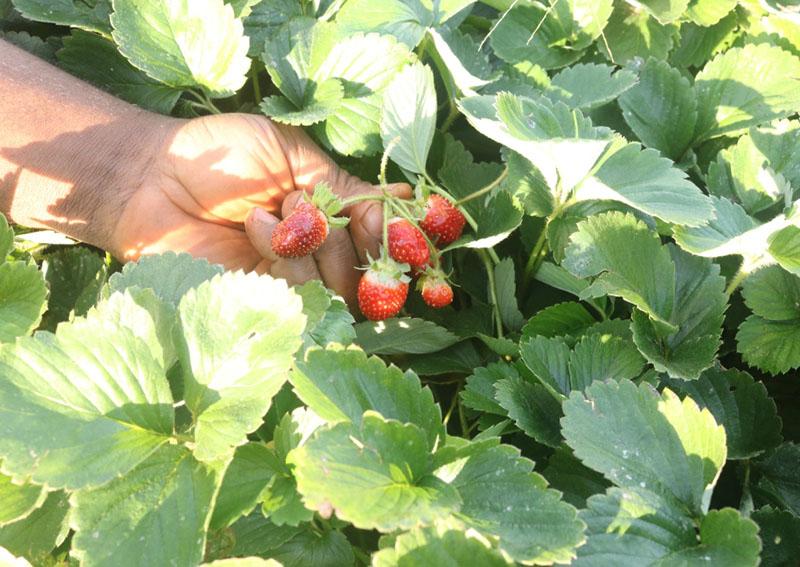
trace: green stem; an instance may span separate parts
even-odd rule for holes
[[[754,505],[750,488],[750,475],[751,471],[750,460],[748,459],[744,461],[745,470],[742,491],[742,496],[740,502],[740,511],[744,517],[749,517],[754,508]]]
[[[498,300],[494,270],[494,266],[486,249],[480,249],[479,254],[484,264],[487,274],[489,285],[490,298],[494,314],[496,327],[497,327],[497,337],[502,339],[504,337],[502,321],[498,305]]]
[[[540,234],[529,257],[525,267],[523,281],[523,292],[530,283],[539,267],[541,265],[541,261],[546,253],[547,241],[546,235],[547,223],[542,229]]]
[[[258,61],[254,61],[250,71],[251,80],[252,80],[254,100],[256,105],[259,105],[262,99],[259,80]]]
[[[440,129],[443,134],[449,131],[450,128],[459,115],[459,112],[456,104],[453,99],[450,99],[449,104],[449,112],[447,116],[443,122]]]
[[[454,203],[458,206],[460,206],[467,202],[480,197],[490,192],[502,182],[508,176],[508,169],[507,166],[497,178],[484,187],[462,198]]]
[[[362,564],[360,565],[368,566],[372,563],[370,557],[367,553],[355,546],[351,546],[356,559]]]
[[[382,194],[363,194],[361,195],[357,195],[341,200],[342,207],[345,207],[358,202],[367,201],[384,201],[386,198],[386,196]]]
[[[749,274],[749,271],[742,266],[736,273],[731,280],[728,285],[725,291],[726,296],[730,297]]]
[[[211,100],[203,91],[198,92],[190,89],[186,91],[190,94],[195,97],[198,102],[200,106],[212,114],[221,114],[221,112],[214,104]]]

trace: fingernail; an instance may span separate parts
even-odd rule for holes
[[[259,207],[255,207],[252,211],[252,218],[254,222],[264,224],[274,224],[274,217],[264,209]]]

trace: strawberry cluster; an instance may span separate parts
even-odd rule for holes
[[[434,308],[443,308],[453,302],[453,290],[439,264],[440,250],[460,238],[466,222],[465,216],[449,199],[437,194],[430,194],[411,206],[419,211],[419,221],[407,213],[408,207],[396,207],[404,214],[387,219],[385,238],[379,259],[370,261],[361,278],[358,288],[358,301],[360,310],[369,320],[381,320],[396,316],[402,308],[408,296],[411,275],[418,279],[417,286],[425,303]],[[331,225],[343,226],[347,220],[335,216],[344,206],[325,185],[321,184],[315,190],[311,200],[302,201],[294,211],[277,225],[272,235],[272,249],[281,257],[294,258],[308,255],[317,250],[327,237]],[[384,200],[384,207],[394,208],[391,198],[375,197]]]

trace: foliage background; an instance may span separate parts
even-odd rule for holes
[[[581,1],[358,0],[0,0],[2,37],[119,96],[156,112],[184,117],[220,112],[261,112],[280,122],[302,126],[348,170],[374,182],[385,147],[398,137],[387,176],[436,186],[462,202],[474,226],[445,256],[458,286],[455,307],[435,312],[413,299],[403,317],[378,324],[355,322],[340,300],[316,282],[291,290],[271,278],[228,273],[187,256],[163,255],[123,269],[96,249],[57,242],[55,235],[0,229],[0,464],[0,563],[22,556],[34,564],[169,564],[400,565],[516,563],[790,565],[800,552],[800,460],[796,370],[800,364],[800,232],[795,201],[800,184],[800,13],[795,3],[760,0]]]

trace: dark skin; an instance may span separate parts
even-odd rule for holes
[[[273,227],[294,208],[303,191],[309,191],[323,180],[341,197],[377,192],[377,188],[344,172],[300,129],[278,125],[257,115],[229,114],[182,120],[150,113],[115,98],[0,40],[0,210],[16,223],[26,226],[52,229],[107,250],[122,261],[169,250],[188,253],[234,269],[267,273],[296,284],[318,277],[354,306],[360,266],[366,261],[367,252],[376,257],[382,234],[382,208],[378,201],[362,201],[344,209],[351,222],[346,229],[335,229],[313,256],[296,259],[281,259],[272,252],[270,243]],[[400,184],[389,187],[397,196],[410,197],[410,186]]]

